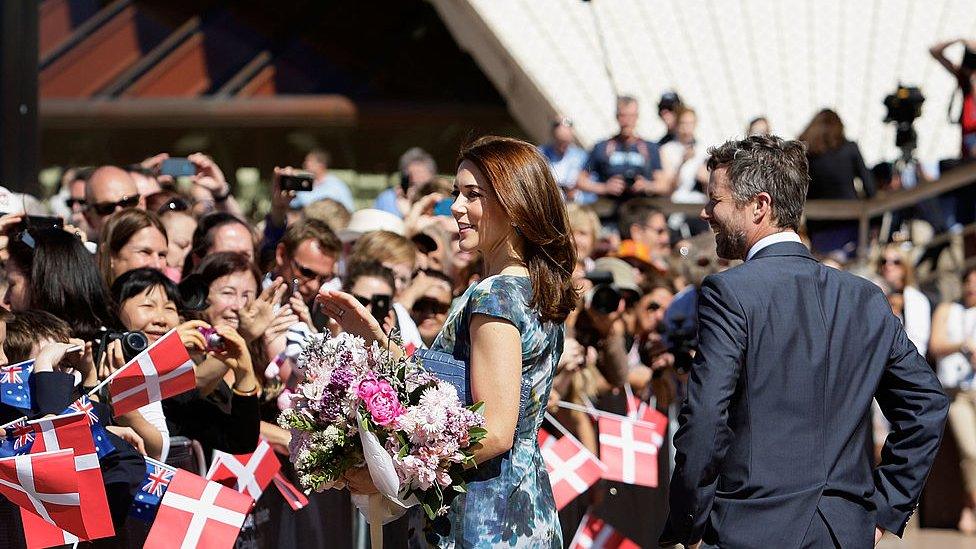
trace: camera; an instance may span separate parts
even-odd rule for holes
[[[894,122],[896,126],[896,144],[903,152],[903,157],[906,161],[911,159],[912,153],[917,145],[917,134],[913,127],[914,121],[921,116],[921,108],[925,98],[918,87],[899,84],[898,89],[883,100],[887,111],[884,122]]]
[[[197,330],[204,336],[206,343],[206,351],[222,351],[226,348],[224,339],[214,328],[206,327],[201,327]]]
[[[186,158],[178,158],[174,157],[165,159],[162,163],[159,171],[160,175],[166,175],[174,177],[187,177],[196,175],[196,166]]]
[[[611,272],[607,271],[592,271],[586,274],[586,278],[595,284],[585,295],[585,307],[606,315],[611,314],[617,310],[622,296],[621,292],[613,285],[613,276]]]
[[[697,302],[698,298],[697,289],[677,294],[665,314],[663,325],[663,340],[668,350],[675,358],[674,368],[677,372],[683,374],[690,371],[694,354],[698,348]]]
[[[636,182],[637,174],[638,176],[637,169],[629,168],[621,175],[624,180],[627,189],[632,188]]]
[[[122,331],[105,329],[103,328],[95,337],[92,342],[93,356],[96,364],[99,363],[109,344],[114,341],[120,341],[125,362],[129,363],[139,354],[146,350],[150,344],[147,337],[142,331]]]
[[[281,190],[286,191],[311,191],[313,186],[314,177],[311,173],[303,172],[298,172],[292,175],[281,175],[280,180]]]

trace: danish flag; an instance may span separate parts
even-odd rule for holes
[[[196,385],[193,363],[175,328],[154,343],[122,368],[110,382],[109,387],[115,417],[149,404],[194,389]]]
[[[247,494],[257,501],[267,486],[280,471],[281,465],[270,445],[265,439],[261,439],[254,453],[241,455],[233,455],[219,451],[214,451],[214,458],[206,478],[220,483]]]
[[[78,489],[83,513],[83,527],[81,531],[70,530],[66,532],[60,528],[26,511],[21,511],[28,548],[48,547],[83,540],[90,540],[113,536],[115,534],[95,445],[86,414],[82,411],[69,414],[28,422],[26,426],[33,427],[35,439],[31,448],[31,453],[59,450],[72,450],[74,458]]]
[[[46,521],[72,531],[82,533],[84,529],[74,454],[69,449],[14,456],[0,459],[0,494],[16,505],[29,512],[24,515],[37,516]],[[26,534],[28,528],[25,523],[24,528]]]
[[[592,516],[585,514],[577,531],[570,545],[570,549],[640,549],[639,545],[617,531],[601,519]]]
[[[565,435],[554,443],[541,451],[548,472],[557,510],[561,510],[567,505],[597,482],[602,476],[605,466],[586,448],[574,437],[570,435]]]
[[[599,419],[599,436],[601,461],[607,466],[602,478],[625,483],[654,487],[658,486],[658,450],[663,443],[663,438],[654,424],[631,420],[627,418],[602,415]]]
[[[628,395],[628,410],[627,417],[631,419],[645,422],[653,424],[656,432],[660,434],[662,440],[667,428],[668,418],[663,414],[642,400],[632,395]]]
[[[162,499],[158,513],[144,545],[144,549],[169,549],[174,547],[208,549],[228,549],[233,547],[247,514],[254,502],[252,498],[222,485],[205,479],[181,469],[177,469]]]

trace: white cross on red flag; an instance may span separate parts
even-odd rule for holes
[[[540,451],[545,462],[557,509],[561,510],[595,483],[600,480],[605,466],[590,451],[571,435],[565,435],[553,443]]]
[[[31,448],[31,454],[47,451],[68,450],[73,451],[78,480],[78,488],[83,514],[84,531],[80,533],[66,531],[25,510],[21,512],[27,546],[32,549],[72,543],[79,540],[91,540],[109,537],[115,534],[102,476],[92,434],[84,411],[28,422],[26,426],[33,427],[35,441]]]
[[[662,439],[667,428],[668,419],[669,418],[647,403],[633,395],[628,395],[628,411],[627,416],[628,418],[653,424],[656,432],[658,432]]]
[[[658,450],[663,442],[662,436],[656,429],[654,424],[631,420],[627,418],[604,415],[599,418],[600,459],[607,467],[603,474],[604,479],[656,488],[658,484]]]
[[[546,429],[540,428],[537,435],[538,443],[541,451],[555,444],[558,440],[558,438],[551,434]]]
[[[219,451],[214,451],[214,458],[206,478],[225,485],[247,494],[257,501],[267,486],[280,471],[281,465],[270,445],[265,439],[261,439],[255,451],[251,454],[233,455]]]
[[[71,450],[55,451],[21,455],[0,459],[0,494],[16,505],[37,515],[43,519],[75,534],[80,535],[85,532],[83,516],[78,489],[78,477],[75,467],[75,456]]]
[[[602,519],[592,516],[587,513],[584,517],[570,545],[570,549],[640,549],[640,546],[616,530]]]
[[[175,547],[205,549],[227,549],[233,547],[244,521],[254,502],[251,497],[215,482],[210,481],[181,469],[177,469],[161,501],[160,507],[144,545],[144,549],[170,549]]]
[[[151,403],[194,389],[196,384],[193,363],[177,332],[173,329],[128,363],[112,379],[109,388],[115,418]]]

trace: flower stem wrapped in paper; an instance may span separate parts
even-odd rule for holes
[[[463,470],[474,465],[473,448],[486,434],[481,403],[464,407],[455,387],[423,369],[418,361],[405,357],[395,358],[376,344],[366,348],[363,339],[346,333],[336,336],[312,335],[298,358],[298,369],[305,377],[295,390],[291,408],[281,414],[279,424],[292,432],[291,456],[301,483],[308,491],[342,487],[342,477],[350,469],[367,465],[373,482],[383,496],[370,498],[368,517],[374,528],[403,514],[408,506],[420,504],[430,518],[445,514],[453,494],[464,492]],[[362,512],[367,505],[365,497],[353,497]]]

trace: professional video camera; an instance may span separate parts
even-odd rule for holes
[[[892,122],[896,124],[896,146],[902,150],[903,160],[910,161],[917,144],[917,134],[913,126],[914,121],[921,116],[921,108],[925,98],[918,87],[899,85],[894,93],[887,96],[884,101],[887,111],[884,122]]]

